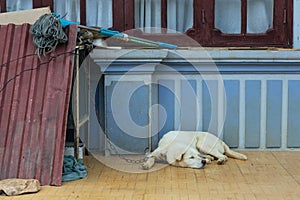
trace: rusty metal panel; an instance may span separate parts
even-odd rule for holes
[[[67,44],[58,46],[56,50],[49,55],[40,59],[36,55],[36,48],[33,44],[31,34],[29,33],[30,25],[28,24],[18,25],[10,24],[0,26],[0,35],[1,39],[0,44],[0,113],[0,179],[17,177],[20,178],[34,178],[39,179],[42,185],[61,185],[64,145],[65,141],[66,125],[72,78],[74,50],[76,43],[77,28],[73,25],[67,30],[69,39]]]

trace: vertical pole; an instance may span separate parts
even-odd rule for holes
[[[74,157],[77,159],[79,159],[79,138],[80,134],[79,115],[79,50],[80,49],[76,48],[76,51],[75,72],[76,70],[75,77],[76,75],[75,80],[75,101],[74,105],[75,109],[74,111],[75,111],[74,115],[76,116],[75,119],[75,125],[74,142]]]
[[[152,114],[153,116],[152,109],[152,75],[148,75],[150,76],[149,91],[148,96],[149,94],[149,110],[148,108],[149,115],[148,132],[149,132],[148,145],[149,147],[148,152],[150,153],[152,150],[152,125],[153,127],[152,120]]]

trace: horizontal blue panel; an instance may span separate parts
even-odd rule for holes
[[[261,97],[261,82],[256,80],[250,81],[246,81],[245,102],[246,109],[245,110],[245,147],[250,148],[258,148],[260,145],[260,124],[261,116],[260,118]]]
[[[278,80],[271,80],[267,82],[267,106],[266,137],[266,147],[269,148],[281,147],[281,132],[282,104],[282,81]]]
[[[298,80],[290,80],[288,83],[289,88],[288,91],[288,141],[287,143],[288,147],[300,147],[300,81]]]
[[[240,91],[239,81],[235,80],[227,80],[229,81],[224,81],[224,85],[226,94],[226,115],[225,122],[223,130],[223,139],[225,143],[231,147],[238,147],[239,143],[239,98],[240,94],[239,89]]]

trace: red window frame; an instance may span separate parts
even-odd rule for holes
[[[293,0],[274,0],[273,28],[264,33],[260,34],[246,34],[247,21],[246,15],[247,6],[246,8],[247,0],[242,0],[241,14],[242,12],[242,27],[241,34],[224,34],[219,30],[214,27],[214,1],[208,0],[194,0],[194,8],[201,11],[200,13],[194,10],[194,24],[193,28],[188,31],[187,34],[204,46],[238,46],[236,47],[244,46],[257,47],[261,46],[282,47],[292,47],[293,29]]]
[[[242,0],[242,5],[241,9],[242,17],[242,27],[241,34],[225,34],[214,27],[214,6],[215,8],[214,0],[194,0],[193,4],[194,8],[193,12],[194,18],[193,27],[186,32],[186,34],[198,42],[203,46],[208,47],[274,47],[291,48],[293,43],[293,0],[274,0],[273,28],[268,30],[266,33],[254,34],[246,34],[247,21],[246,16],[247,5],[247,0]],[[134,0],[114,0],[113,9],[113,28],[122,31],[134,29]],[[161,20],[162,28],[167,28],[167,0],[161,0]],[[167,36],[169,41],[179,41],[179,45],[185,46],[184,42],[184,38],[180,39],[180,37],[173,34],[163,34]],[[143,34],[139,34],[140,37],[152,38],[161,37],[162,35],[158,36]]]
[[[193,4],[194,8],[193,12],[194,16],[193,27],[185,33],[203,46],[208,47],[276,47],[291,48],[293,43],[293,0],[274,0],[273,28],[262,34],[247,34],[246,31],[246,4],[247,0],[242,0],[242,5],[241,9],[242,17],[242,27],[241,34],[225,34],[214,27],[214,0],[194,0]],[[112,0],[113,18],[113,25],[112,29],[123,31],[134,29],[134,0]],[[164,41],[175,43],[181,46],[187,46],[191,44],[184,41],[187,39],[177,34],[164,33],[160,34],[148,34],[140,32],[136,32],[136,36],[152,39],[164,38]],[[167,0],[161,0],[161,20],[162,28],[167,28]],[[53,0],[33,0],[33,8],[49,6],[53,11]],[[86,24],[86,0],[80,0],[80,23],[84,25]],[[0,0],[1,12],[5,12],[6,4],[6,0]]]

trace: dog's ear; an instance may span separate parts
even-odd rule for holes
[[[184,153],[182,154],[178,157],[177,156],[176,161],[182,161],[184,158]]]
[[[185,152],[189,149],[191,145],[195,143],[196,134],[193,132],[181,132],[180,134],[176,134],[176,135],[168,146],[167,151],[166,157],[169,164],[173,163],[176,161],[180,161],[183,159]]]
[[[177,161],[181,161],[183,158],[186,150],[186,146],[182,145],[172,145],[174,146],[170,146],[167,151],[166,155],[167,161],[169,164],[173,163]]]
[[[185,153],[179,154],[176,155],[175,152],[168,152],[166,156],[167,160],[168,163],[171,164],[177,161],[179,162],[179,161],[183,160],[184,154]]]
[[[201,144],[201,140],[203,139],[198,136],[196,136],[195,140],[196,138],[196,149],[201,153],[202,152],[201,147],[202,149]]]

